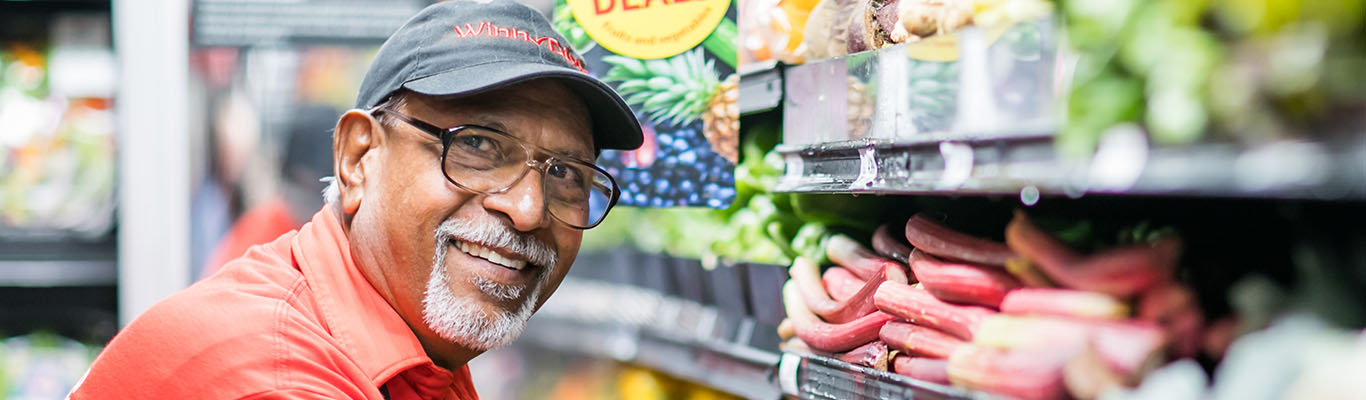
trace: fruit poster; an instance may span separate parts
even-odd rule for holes
[[[650,207],[705,206],[715,208],[726,208],[735,198],[734,167],[738,158],[739,119],[735,11],[733,0],[559,0],[553,14],[554,25],[584,58],[589,72],[614,86],[636,113],[644,132],[644,144],[634,151],[604,151],[597,163],[613,175],[622,190],[620,205]]]

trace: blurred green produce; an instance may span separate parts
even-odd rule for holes
[[[1336,122],[1366,110],[1366,85],[1359,75],[1366,67],[1365,0],[1061,0],[1069,44],[1080,54],[1070,93],[1067,125],[1057,141],[1061,152],[1073,157],[1088,157],[1107,128],[1132,121],[1145,127],[1153,143],[1159,146],[1180,146],[1203,141],[1225,141],[1251,146],[1288,138],[1319,139],[1332,134]]]
[[[781,138],[779,124],[771,121],[748,122],[742,126],[741,145],[742,158],[735,171],[737,195],[730,208],[718,210],[702,208],[643,209],[617,206],[601,225],[585,233],[581,252],[609,251],[619,246],[630,245],[642,251],[703,260],[709,266],[720,260],[786,265],[797,255],[824,261],[824,242],[834,233],[848,233],[863,237],[869,235],[889,208],[884,205],[889,197],[774,193],[773,189],[784,172],[782,156],[772,150]]]
[[[581,54],[586,52],[596,46],[596,42],[587,33],[581,26],[573,15],[570,8],[564,0],[557,0],[553,14],[553,24],[555,29],[569,41],[572,48]]]

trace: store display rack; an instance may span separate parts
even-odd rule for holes
[[[794,66],[760,65],[747,70],[741,81],[741,99],[768,99],[776,94],[769,88],[781,86],[783,141],[778,150],[784,157],[787,171],[775,190],[783,192],[1018,196],[1028,205],[1042,196],[1080,197],[1086,194],[1325,200],[1366,198],[1366,142],[1352,125],[1313,139],[1282,140],[1254,146],[1209,139],[1191,145],[1162,147],[1149,142],[1146,134],[1137,126],[1117,127],[1105,132],[1091,157],[1063,154],[1058,150],[1059,100],[1064,98],[1075,59],[1059,49],[1054,21],[1047,19],[1019,24],[999,35],[970,27],[957,34],[956,52],[946,61],[941,47],[902,45]],[[752,103],[741,111],[759,112],[770,109]]]
[[[956,194],[1018,195],[1028,204],[1041,195],[1064,195],[1075,198],[1086,194],[1151,195],[1324,200],[1366,198],[1366,141],[1356,140],[1345,143],[1326,143],[1309,141],[1279,142],[1250,150],[1229,144],[1208,143],[1179,148],[1148,148],[1138,132],[1112,138],[1119,143],[1109,147],[1103,142],[1097,155],[1088,161],[1072,161],[1058,155],[1052,133],[1038,132],[990,136],[939,135],[907,140],[863,140],[805,146],[782,146],[787,172],[776,190],[792,192],[907,194]]]
[[[991,398],[983,395],[858,366],[817,354],[779,350],[775,324],[785,317],[780,310],[766,310],[769,305],[781,306],[776,290],[767,283],[785,281],[785,276],[764,276],[783,271],[782,267],[750,264],[722,265],[706,271],[694,261],[664,256],[641,254],[630,249],[583,257],[539,312],[532,318],[518,343],[556,352],[631,363],[749,399],[776,399],[785,395],[805,399],[876,399],[895,398],[966,399]],[[678,271],[692,271],[704,277],[697,286],[683,283],[689,279]],[[700,292],[686,287],[693,286],[704,294],[700,302],[684,292]],[[738,296],[739,302],[713,297],[726,294]]]
[[[777,352],[757,344],[754,338],[762,324],[750,319],[729,320],[717,309],[643,288],[578,278],[568,278],[561,285],[556,294],[530,322],[520,342],[558,352],[631,363],[746,398],[773,399],[785,395],[806,399],[875,399],[898,398],[948,399],[987,399],[992,397],[850,364],[820,355],[792,351]]]
[[[636,364],[746,398],[778,398],[778,392],[772,376],[779,359],[778,353],[755,346],[758,323],[752,319],[727,317],[718,309],[643,288],[570,277],[561,284],[555,295],[530,322],[521,342],[557,351]]]
[[[99,204],[90,204],[88,208],[72,208],[67,213],[91,218],[67,218],[57,226],[49,226],[42,222],[26,225],[9,220],[0,221],[0,288],[9,289],[73,288],[91,288],[114,287],[117,279],[116,256],[116,240],[112,231],[113,207],[110,201]],[[0,1],[0,40],[38,50],[44,58],[47,75],[57,68],[52,63],[64,63],[69,66],[91,59],[81,40],[105,35],[112,3],[107,0],[31,0],[27,1]],[[41,154],[44,166],[61,165],[58,169],[64,170],[81,168],[75,164],[89,161],[70,157],[70,152]],[[25,194],[14,199],[49,204],[56,200],[45,197],[41,200]],[[66,47],[68,57],[54,61],[55,50],[49,46],[59,49]],[[0,160],[0,178],[7,172],[5,163]],[[49,42],[60,37],[77,43]],[[87,58],[70,58],[72,53],[79,53]],[[13,151],[8,146],[0,146],[0,152]],[[72,220],[80,220],[79,226],[70,226]],[[71,124],[88,121],[63,120]],[[26,133],[20,133],[20,140],[27,140]],[[56,31],[66,31],[65,36],[57,35]],[[88,86],[91,81],[81,81]]]
[[[1257,204],[1312,204],[1311,208],[1366,199],[1366,141],[1360,125],[1345,124],[1311,138],[1287,139],[1254,145],[1208,135],[1198,143],[1167,147],[1150,142],[1147,133],[1137,126],[1116,126],[1102,133],[1094,152],[1086,157],[1064,152],[1062,111],[1076,59],[1061,49],[1056,20],[1022,22],[1000,33],[968,28],[957,33],[956,42],[903,45],[797,65],[763,64],[741,69],[742,115],[762,114],[782,120],[783,141],[775,150],[784,158],[784,173],[775,187],[776,192],[846,194],[1017,197],[1023,205],[1033,205],[1044,197],[1097,197],[1106,202],[1169,204],[1199,200],[1205,205],[1235,199],[1253,200]],[[991,398],[983,393],[924,382],[814,354],[783,351],[776,376],[782,395],[806,399]]]

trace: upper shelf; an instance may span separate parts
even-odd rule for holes
[[[1117,132],[1106,138],[1090,161],[1072,161],[1058,155],[1051,135],[1043,134],[964,138],[926,138],[922,140],[865,140],[804,146],[781,146],[787,172],[776,187],[778,191],[842,193],[1019,195],[1028,205],[1045,195],[1083,196],[1087,194],[1338,200],[1366,198],[1366,141],[1360,138],[1342,143],[1325,143],[1309,141],[1279,142],[1253,149],[1225,144],[1203,144],[1178,148],[1149,148],[1141,132]]]
[[[771,98],[774,86],[782,86],[783,144],[777,149],[786,160],[786,173],[775,189],[785,192],[1018,196],[1028,205],[1042,196],[1125,195],[1297,199],[1366,199],[1366,138],[1354,132],[1331,139],[1284,140],[1256,146],[1210,141],[1175,148],[1150,144],[1147,135],[1137,126],[1119,126],[1106,131],[1090,157],[1069,156],[1058,152],[1059,111],[1071,74],[1073,57],[1058,51],[1058,33],[1053,20],[1038,20],[993,33],[972,27],[958,32],[953,41],[909,44],[798,65],[754,69],[741,77],[742,98]]]

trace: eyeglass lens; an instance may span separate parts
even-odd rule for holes
[[[443,168],[448,178],[472,190],[488,192],[501,190],[515,183],[527,171],[528,151],[512,137],[495,131],[477,127],[466,127],[456,131],[447,146]],[[551,158],[549,165],[543,166],[541,179],[549,211],[556,218],[572,226],[585,227],[596,225],[605,215],[610,204],[613,192],[612,181],[601,171],[579,163]]]

